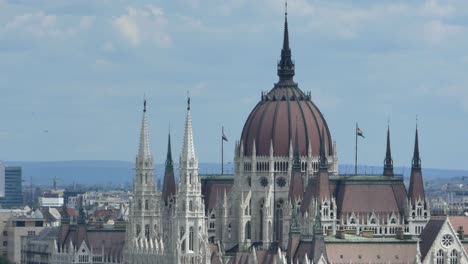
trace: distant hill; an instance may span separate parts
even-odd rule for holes
[[[21,166],[23,169],[23,177],[26,185],[32,175],[34,185],[52,186],[53,178],[57,177],[59,186],[69,185],[74,183],[86,185],[107,184],[131,184],[134,174],[134,162],[124,161],[52,161],[42,162],[20,161],[4,162],[8,166]],[[444,182],[456,178],[461,179],[461,176],[468,176],[468,170],[429,169],[423,169],[424,178],[430,181],[439,181]],[[215,174],[220,173],[221,169],[220,164],[216,163],[199,163],[199,174]],[[359,166],[358,173],[375,174],[382,173],[382,167],[374,166]],[[350,174],[354,173],[354,166],[350,165],[339,165],[340,174]],[[164,164],[155,164],[155,174],[158,179],[162,179],[164,172]],[[404,174],[407,179],[410,173],[410,168],[395,168],[395,173],[400,174]],[[225,174],[232,174],[233,170],[232,163],[224,165]],[[178,175],[178,164],[175,164],[175,174]]]

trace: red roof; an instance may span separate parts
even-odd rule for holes
[[[232,186],[232,184],[228,183],[217,183],[209,182],[205,184],[204,184],[202,188],[202,194],[204,197],[205,205],[205,209],[207,210],[211,210],[215,208],[216,207],[217,199],[218,195],[223,196],[225,191],[228,194]]]
[[[399,186],[371,184],[347,184],[339,188],[337,199],[337,207],[340,211],[339,214],[353,213],[369,213],[373,212],[377,214],[382,213],[400,213],[404,211],[404,197],[406,197],[403,185]]]
[[[330,263],[388,263],[399,264],[414,263],[417,250],[417,243],[326,243],[326,248],[328,255],[328,259]]]
[[[299,154],[305,157],[308,153],[308,146],[311,145],[313,155],[318,156],[320,147],[320,133],[323,126],[325,133],[325,142],[328,153],[332,153],[331,136],[326,122],[322,114],[312,101],[295,85],[282,86],[278,83],[268,94],[264,96],[250,114],[244,126],[241,139],[244,145],[244,155],[251,156],[253,151],[253,142],[256,141],[256,152],[257,156],[269,156],[270,150],[270,143],[273,142],[274,156],[289,156],[289,147],[291,140],[295,141],[295,129],[298,128],[298,136]]]

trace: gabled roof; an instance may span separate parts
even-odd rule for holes
[[[444,217],[432,217],[423,230],[423,231],[420,236],[421,240],[420,247],[421,255],[421,259],[424,260],[434,242],[438,235],[442,227],[446,221],[446,217],[442,216]]]

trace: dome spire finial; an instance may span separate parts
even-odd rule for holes
[[[187,91],[187,109],[189,112],[190,108],[190,99],[191,101],[189,91]]]
[[[291,58],[291,50],[289,44],[289,34],[287,16],[288,15],[287,8],[287,1],[285,1],[285,19],[284,26],[283,47],[281,53],[281,59],[279,63],[278,64],[278,75],[280,79],[280,82],[285,81],[292,81],[295,74],[295,67],[294,63]]]

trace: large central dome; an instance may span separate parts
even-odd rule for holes
[[[281,53],[281,59],[278,65],[278,71],[279,81],[269,93],[263,94],[261,100],[256,106],[250,114],[243,128],[241,139],[243,146],[245,156],[251,156],[253,152],[253,145],[255,141],[256,156],[270,156],[270,144],[272,143],[274,152],[274,156],[288,156],[291,142],[295,142],[296,138],[296,127],[298,133],[299,153],[304,156],[308,155],[308,147],[311,146],[313,156],[319,156],[320,144],[320,135],[323,130],[325,143],[328,155],[332,155],[332,139],[326,122],[321,112],[311,100],[310,94],[305,94],[293,80],[295,72],[295,67],[291,57],[291,50],[289,46],[289,39],[287,17],[286,17],[284,29],[284,36],[283,47]]]

